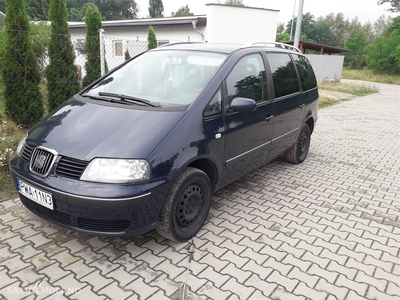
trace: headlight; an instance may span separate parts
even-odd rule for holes
[[[125,183],[141,181],[150,179],[150,168],[149,163],[145,160],[137,160],[115,159],[96,158],[90,162],[81,177],[81,180],[88,181],[110,183]]]
[[[25,134],[25,135],[21,140],[18,145],[18,146],[16,150],[16,154],[19,158],[20,156],[20,154],[27,138],[28,136],[28,134]]]

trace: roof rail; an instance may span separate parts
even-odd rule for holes
[[[297,52],[302,53],[298,48],[291,45],[286,44],[282,43],[274,42],[256,41],[255,42],[251,42],[243,44],[241,47],[242,48],[246,48],[256,46],[272,46],[281,48],[286,49],[292,50]]]
[[[173,42],[165,44],[162,45],[157,48],[167,47],[175,45],[188,44],[204,43],[206,42],[191,42],[187,41],[189,42]]]

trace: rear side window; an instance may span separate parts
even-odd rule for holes
[[[299,87],[299,83],[296,71],[293,63],[289,55],[285,53],[270,53],[272,54],[267,54],[267,56],[271,70],[274,85],[275,93],[275,98],[277,98],[298,92],[300,91]]]
[[[302,87],[304,91],[312,89],[316,87],[317,86],[317,82],[312,68],[311,65],[306,57],[298,55],[293,55],[302,83]]]
[[[254,54],[243,57],[239,60],[229,75],[226,80],[227,90],[229,97],[229,103],[236,97],[251,98],[257,102],[261,102],[267,100],[266,79],[265,69],[262,58],[260,54]]]

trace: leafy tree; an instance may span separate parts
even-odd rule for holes
[[[29,37],[29,19],[26,13],[25,4],[23,0],[7,0],[7,13],[5,17],[5,33],[4,50],[2,70],[3,79],[5,87],[4,93],[6,112],[9,118],[16,123],[29,128],[42,118],[44,111],[41,95],[39,91],[40,74]]]
[[[276,42],[280,42],[289,41],[290,37],[290,35],[286,32],[282,32],[284,33],[277,34],[276,38]]]
[[[381,5],[385,3],[389,3],[392,7],[389,11],[394,12],[400,12],[400,0],[379,0],[378,3],[378,5]]]
[[[237,6],[241,6],[244,7],[245,5],[243,4],[243,0],[226,0],[224,4],[227,5]]]
[[[365,49],[367,45],[366,43],[367,39],[366,35],[364,31],[361,30],[356,33],[354,37],[347,38],[345,46],[350,52],[346,53],[345,58],[345,63],[349,68],[354,69],[360,69],[364,67],[366,63],[365,58]]]
[[[25,0],[26,5],[27,9],[27,13],[31,20],[48,20],[48,11],[49,13],[50,0]]]
[[[367,47],[367,55],[366,59],[368,67],[376,71],[396,75],[400,74],[400,49],[400,16],[393,19],[392,24],[388,27],[387,32],[376,39],[372,44]]]
[[[67,12],[65,0],[51,0],[50,4],[49,17],[51,21],[51,36],[48,51],[50,63],[46,69],[48,96],[48,101],[47,105],[50,112],[64,101],[72,96],[79,91],[80,86],[78,80],[77,73],[78,71],[76,66],[74,65],[75,55],[73,51],[73,46],[70,37],[67,21]]]
[[[138,13],[138,8],[137,4],[135,0],[112,0],[114,1],[106,0],[67,0],[67,7],[69,14],[69,20],[74,21],[81,21],[85,19],[86,13],[86,8],[88,7],[83,7],[89,3],[94,4],[97,6],[100,13],[105,20],[111,20],[132,19],[136,18]]]
[[[148,29],[148,39],[147,37],[148,45],[148,50],[150,50],[156,48],[157,48],[157,43],[156,34],[152,26],[151,25]]]
[[[0,0],[0,11],[4,13],[5,15],[6,11],[6,5],[7,7],[6,2],[5,0]]]
[[[149,0],[149,5],[148,9],[149,15],[151,18],[159,18],[163,17],[164,10],[163,1],[161,0]]]
[[[101,76],[100,46],[100,41],[98,32],[102,26],[101,19],[101,15],[98,9],[94,4],[90,4],[87,9],[85,21],[86,25],[86,41],[85,48],[87,56],[87,60],[85,64],[86,75],[83,81],[83,86],[86,86]]]
[[[190,13],[190,9],[188,5],[184,6],[181,6],[176,12],[172,12],[172,14],[171,15],[175,17],[189,16],[193,16],[194,15],[191,11]]]

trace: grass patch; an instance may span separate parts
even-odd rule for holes
[[[344,79],[348,79],[361,80],[375,82],[400,85],[400,76],[391,75],[385,74],[380,74],[376,73],[371,70],[365,70],[367,69],[359,70],[355,70],[343,69],[342,74],[342,78]]]
[[[318,82],[318,86],[321,90],[322,89],[340,92],[354,95],[359,96],[364,96],[372,94],[379,92],[378,88],[374,86],[353,84],[343,83],[337,83],[333,84],[329,82],[320,81],[322,82]]]
[[[343,101],[340,100],[336,100],[331,97],[330,96],[323,93],[320,93],[319,98],[319,109],[325,108],[339,103]]]

